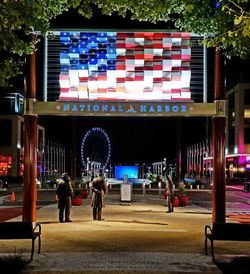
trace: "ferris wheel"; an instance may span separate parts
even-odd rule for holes
[[[87,168],[87,164],[88,160],[101,163],[101,167],[106,168],[106,165],[109,163],[111,154],[111,146],[109,137],[105,130],[99,127],[93,127],[84,134],[82,139],[81,146],[81,161],[84,168]]]

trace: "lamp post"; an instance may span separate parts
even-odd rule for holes
[[[167,159],[165,158],[163,159],[164,165],[165,170],[167,167]]]
[[[223,101],[225,101],[225,90],[223,78],[224,75],[222,58],[221,54],[217,48],[215,51],[215,68],[214,91],[215,102],[219,105],[217,107],[218,111],[217,115],[213,117],[212,122],[212,130],[213,152],[213,172],[212,176],[213,180],[213,217],[212,215],[213,222],[225,222],[225,147],[226,117],[223,113]],[[220,116],[220,112],[222,113]]]
[[[87,175],[89,175],[89,161],[90,163],[89,158],[87,158],[86,160],[87,164],[86,162]]]

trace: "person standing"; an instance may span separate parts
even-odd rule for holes
[[[103,172],[102,168],[101,170],[100,168],[98,176],[92,180],[92,184],[91,188],[92,192],[92,196],[91,205],[93,209],[93,220],[103,221],[102,220],[102,209],[104,206],[104,195],[106,192],[106,184]]]
[[[59,216],[59,220],[61,223],[66,222],[72,222],[72,220],[70,218],[70,211],[73,194],[73,188],[72,188],[69,175],[67,173],[63,173],[61,179],[63,180],[58,184],[57,191],[58,202]]]
[[[172,179],[172,177],[171,176],[167,174],[166,177],[167,181],[166,192],[167,196],[167,200],[168,212],[173,212],[174,210],[173,204],[174,198],[174,185]]]
[[[164,173],[166,186],[165,191],[166,189],[166,202],[168,209],[167,213],[168,212],[170,213],[174,211],[173,207],[174,193],[174,185],[172,179],[173,178],[169,175],[167,173],[166,169],[163,170]]]

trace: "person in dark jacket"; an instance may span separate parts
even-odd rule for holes
[[[70,218],[70,213],[71,203],[73,195],[73,188],[72,188],[69,175],[67,173],[63,173],[61,178],[61,182],[59,182],[57,189],[58,206],[59,212],[59,220],[61,223],[64,222],[72,222]],[[65,214],[65,218],[64,220],[64,216]]]
[[[92,196],[91,205],[93,208],[93,220],[103,221],[102,220],[102,209],[104,206],[104,195],[106,192],[106,183],[102,169],[100,169],[99,172],[98,176],[92,180],[92,187],[91,187],[93,195],[92,193]]]

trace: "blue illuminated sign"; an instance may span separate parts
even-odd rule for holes
[[[123,176],[128,176],[128,179],[137,179],[138,177],[138,166],[115,166],[115,178],[119,179],[123,179],[125,177]]]
[[[102,103],[88,104],[90,103],[84,104],[80,103],[80,104],[69,103],[65,103],[64,105],[63,103],[63,111],[66,112],[88,112],[115,113],[150,113],[170,113],[168,112],[177,113],[179,112],[184,113],[188,111],[188,110],[187,105],[183,104],[178,105],[171,104],[173,105],[165,104],[136,104],[138,105],[134,106],[131,104],[127,105],[121,104],[110,104]],[[189,108],[189,111],[193,109]]]

